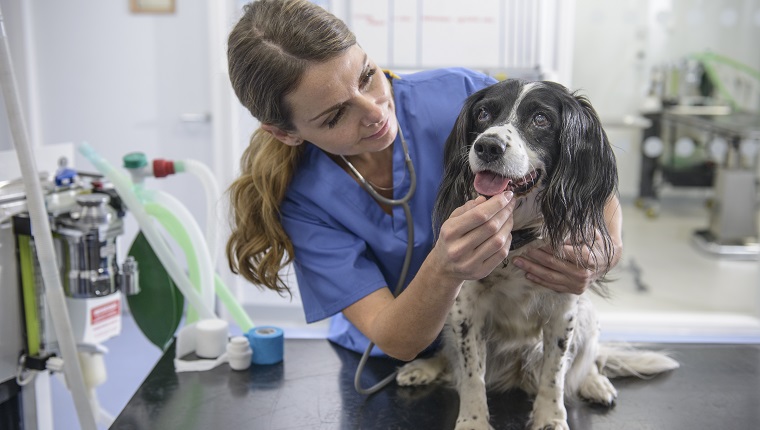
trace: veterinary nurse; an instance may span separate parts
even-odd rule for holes
[[[434,341],[464,280],[483,278],[507,257],[511,238],[513,200],[510,192],[486,200],[480,197],[458,208],[442,226],[439,240],[434,243],[430,216],[442,171],[444,142],[466,97],[495,81],[480,73],[459,69],[429,71],[398,77],[383,72],[362,49],[344,23],[320,7],[304,0],[261,0],[248,4],[228,40],[229,77],[241,103],[261,122],[241,160],[241,174],[229,188],[234,222],[227,249],[231,269],[250,281],[282,293],[288,292],[278,270],[292,258],[308,323],[332,316],[329,340],[361,353],[371,339],[383,352],[398,359],[411,360]],[[582,292],[597,274],[537,251],[520,263],[539,283],[558,291]],[[409,190],[412,174],[405,164],[404,146],[408,146],[416,177],[416,189],[409,202],[414,228],[414,243],[405,290],[395,299],[391,290],[401,271],[407,244],[407,220],[401,207],[382,204],[360,185],[357,171],[383,198],[402,198]],[[614,216],[610,228],[619,246],[620,216]]]

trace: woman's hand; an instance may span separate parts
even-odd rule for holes
[[[514,259],[513,264],[527,272],[526,277],[533,282],[561,293],[581,294],[599,278],[617,264],[622,255],[622,214],[617,197],[612,196],[605,207],[605,219],[612,241],[612,257],[609,261],[603,257],[603,252],[597,248],[592,251],[589,247],[582,247],[580,258],[585,264],[580,266],[575,258],[575,252],[571,244],[565,244],[560,255],[567,255],[567,260],[554,256],[548,247],[533,249],[522,256]],[[598,231],[596,243],[602,243]]]
[[[455,210],[443,224],[437,241],[432,253],[437,261],[439,268],[449,276],[462,280],[482,279],[506,259],[512,239],[511,232],[513,225],[512,212],[514,208],[513,192],[506,192],[487,199],[481,196],[469,201]]]
[[[571,261],[554,256],[549,248],[543,247],[530,250],[523,256],[514,259],[513,263],[518,267],[526,271],[526,277],[533,282],[561,293],[581,294],[607,270],[606,261],[600,267],[594,262],[601,259],[595,258],[587,247],[583,249],[581,258],[586,261],[589,268],[580,267],[574,260]],[[564,255],[573,256],[575,252],[571,244],[567,244],[563,247]]]

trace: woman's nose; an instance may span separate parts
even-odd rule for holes
[[[364,97],[362,105],[364,112],[362,124],[366,126],[371,126],[377,124],[381,122],[385,119],[385,115],[382,103],[377,98],[373,97]]]

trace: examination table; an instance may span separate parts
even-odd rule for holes
[[[284,430],[289,429],[383,429],[437,430],[453,429],[458,409],[458,397],[453,389],[437,385],[417,388],[398,387],[394,382],[378,393],[368,397],[357,394],[353,386],[354,375],[360,356],[324,341],[287,339],[285,343],[285,360],[277,365],[255,366],[237,373],[224,364],[210,371],[198,373],[175,373],[173,344],[165,353],[110,429],[211,430],[242,429]],[[612,380],[619,393],[616,405],[608,408],[579,403],[568,405],[569,425],[574,430],[605,430],[642,429],[652,430],[707,429],[760,429],[760,344],[650,344],[646,347],[670,351],[681,364],[678,370],[646,380],[628,378]],[[488,397],[492,425],[497,429],[524,429],[531,409],[531,400],[523,392],[516,390],[501,394],[492,394]],[[399,363],[385,359],[370,359],[364,372],[365,386],[386,376]]]

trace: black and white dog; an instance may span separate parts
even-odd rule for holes
[[[438,380],[452,381],[459,391],[460,405],[456,429],[490,429],[486,389],[501,391],[516,387],[536,396],[529,424],[534,429],[568,429],[564,399],[577,397],[610,406],[618,395],[607,376],[649,375],[677,368],[679,363],[660,353],[599,345],[597,317],[588,295],[561,294],[532,283],[509,260],[531,248],[549,246],[557,256],[583,263],[583,248],[597,249],[596,255],[610,262],[614,251],[604,220],[604,205],[617,189],[617,172],[614,154],[594,109],[586,99],[555,83],[508,80],[481,90],[467,99],[446,144],[444,178],[435,204],[434,224],[438,226],[458,207],[479,194],[490,196],[512,189],[517,200],[513,216],[512,250],[503,264],[484,279],[466,282],[449,314],[444,333],[444,347],[432,358],[413,361],[400,368],[396,381],[401,385],[422,385]],[[562,255],[563,244],[572,243],[575,255]],[[601,283],[593,291],[605,293]]]

